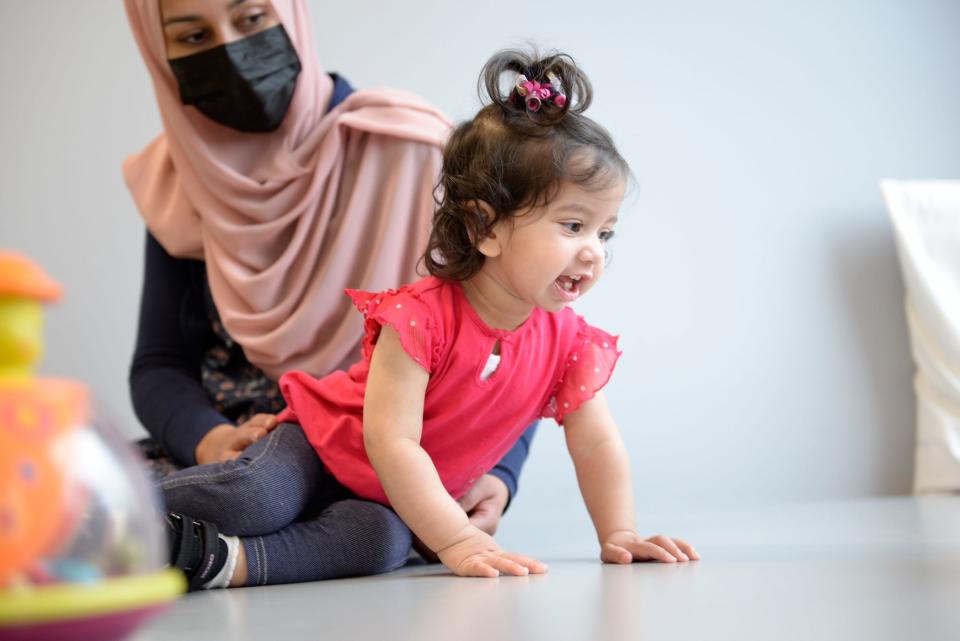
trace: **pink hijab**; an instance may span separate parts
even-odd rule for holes
[[[212,296],[227,332],[242,346],[249,360],[274,378],[293,368],[319,376],[350,365],[357,356],[362,324],[343,291],[346,287],[378,291],[415,279],[416,264],[424,248],[434,207],[433,192],[441,166],[441,148],[451,126],[445,115],[412,94],[384,89],[356,91],[329,113],[325,113],[334,85],[317,61],[305,0],[272,0],[303,66],[287,116],[279,129],[267,134],[238,133],[181,104],[175,79],[167,63],[158,0],[125,0],[130,25],[152,79],[165,131],[139,153],[125,159],[124,178],[150,231],[171,256],[205,260]]]

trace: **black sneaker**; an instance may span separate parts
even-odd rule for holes
[[[178,568],[184,572],[188,581],[188,591],[199,590],[219,573],[227,561],[228,553],[227,545],[218,535],[218,528],[212,523],[173,512],[168,512],[166,516],[168,540],[170,555],[170,565]]]

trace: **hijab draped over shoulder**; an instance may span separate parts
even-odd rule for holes
[[[227,333],[242,346],[248,359],[274,378],[293,368],[318,376],[349,365],[357,352],[363,326],[343,289],[384,290],[415,279],[417,262],[425,246],[434,205],[433,194],[441,166],[441,148],[451,126],[444,114],[410,93],[384,89],[359,90],[327,114],[333,83],[318,63],[305,0],[273,0],[273,5],[300,58],[302,70],[284,123],[273,133],[241,133],[220,125],[181,103],[176,80],[167,62],[158,0],[125,0],[129,22],[153,82],[164,131],[144,149],[124,160],[124,179],[149,230],[172,257],[205,260],[211,293]]]

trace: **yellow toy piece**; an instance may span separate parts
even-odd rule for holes
[[[38,266],[23,255],[13,252],[0,251],[0,380],[29,377],[42,354],[43,348],[42,334],[43,324],[41,302],[57,301],[62,296],[62,288]]]

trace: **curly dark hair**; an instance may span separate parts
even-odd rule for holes
[[[572,182],[587,189],[603,189],[630,176],[629,166],[617,150],[607,130],[583,114],[592,101],[591,83],[569,55],[552,51],[541,58],[536,51],[504,50],[491,57],[480,74],[478,89],[483,103],[485,93],[490,102],[472,119],[457,126],[446,145],[432,230],[423,261],[430,275],[462,282],[479,272],[485,258],[476,247],[477,241],[487,236],[498,222],[549,204],[564,183]],[[549,82],[566,96],[565,102],[544,101],[537,112],[529,109],[514,87],[519,74],[539,83]],[[487,203],[494,216],[485,215],[478,203]],[[504,92],[503,79],[509,80],[509,88]]]

